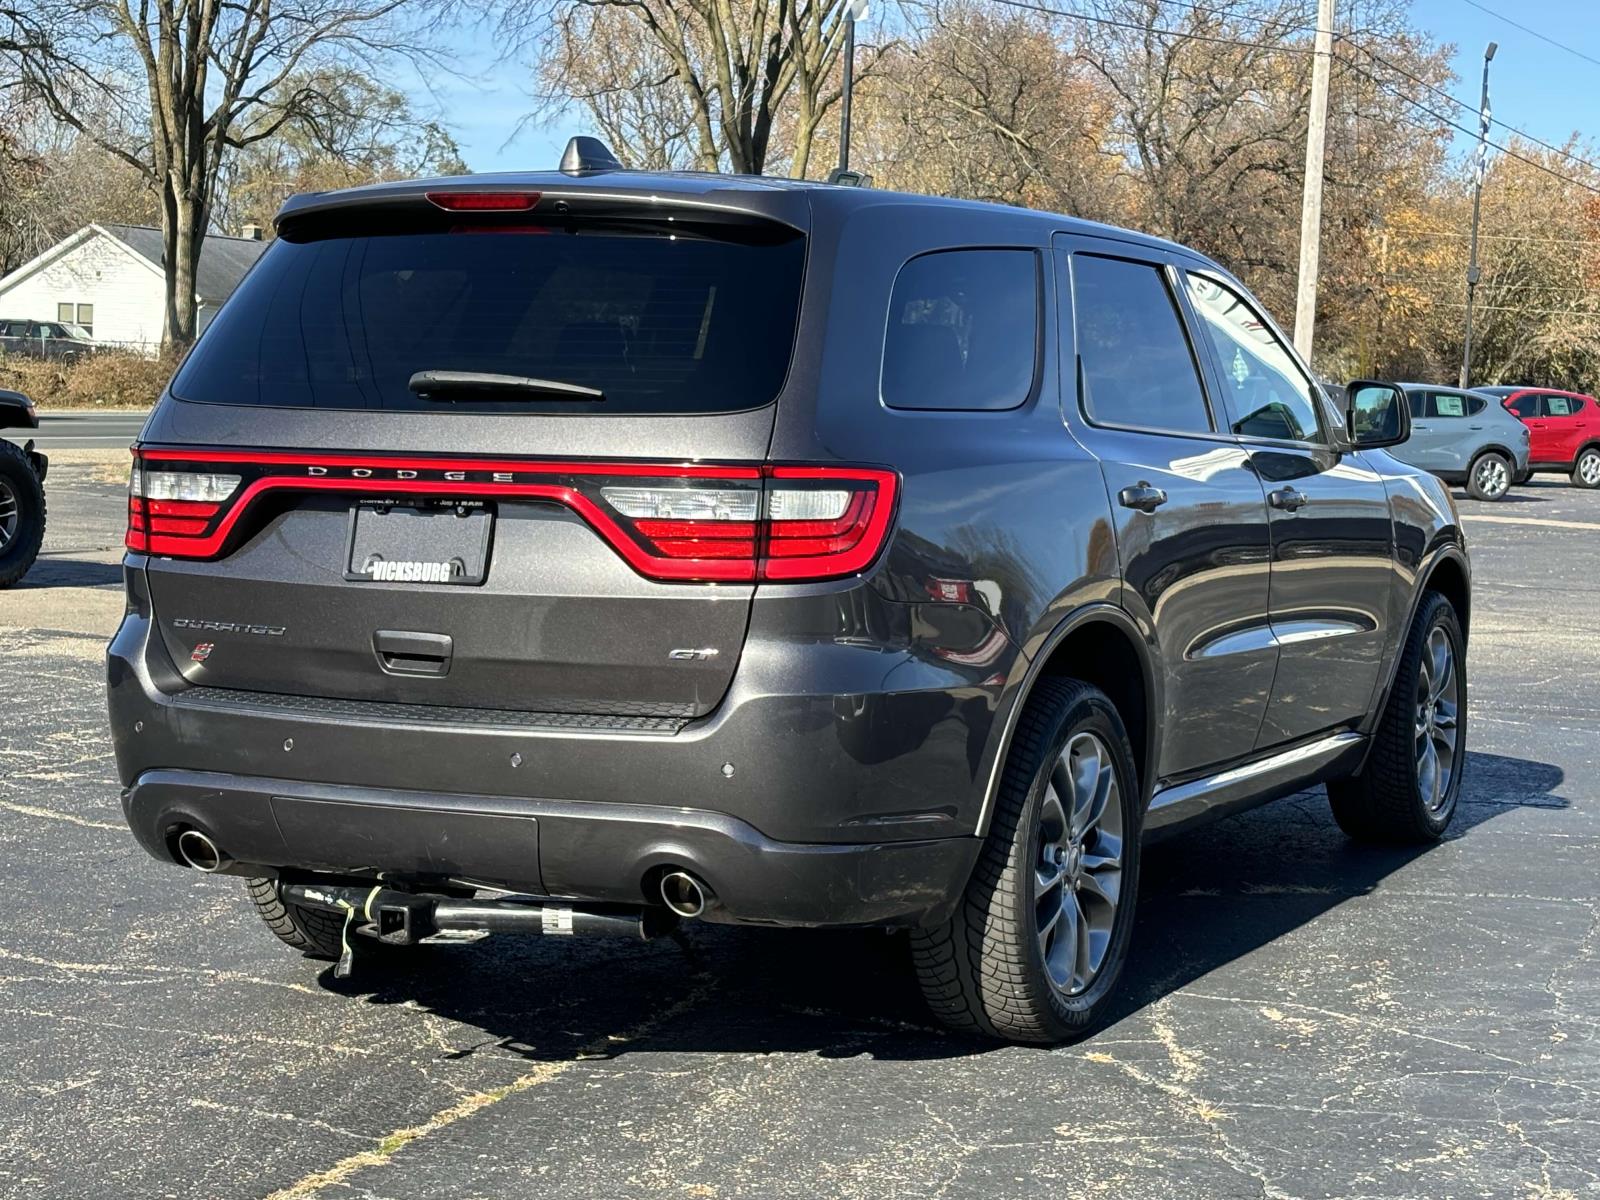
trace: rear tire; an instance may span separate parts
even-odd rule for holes
[[[272,878],[250,878],[245,881],[249,897],[258,914],[275,936],[291,947],[316,958],[336,960],[341,956],[344,918],[338,914],[293,904],[284,900],[279,890],[279,880]],[[381,944],[372,940],[374,946]]]
[[[1037,685],[1017,726],[1002,775],[991,825],[972,876],[952,918],[940,926],[913,932],[912,951],[919,982],[932,1012],[951,1028],[1023,1042],[1054,1043],[1085,1035],[1104,1018],[1127,957],[1138,885],[1142,805],[1134,759],[1120,715],[1102,691],[1079,681],[1047,679]]]
[[[1600,488],[1600,447],[1590,446],[1581,451],[1575,462],[1570,478],[1573,486],[1588,489]]]
[[[31,463],[20,448],[0,438],[0,590],[18,582],[32,566],[41,548],[46,525],[46,504],[42,485]]]
[[[1465,488],[1469,496],[1476,500],[1493,502],[1502,499],[1513,483],[1513,469],[1509,458],[1495,451],[1485,451],[1472,461],[1469,467]]]
[[[1462,635],[1455,609],[1441,593],[1426,593],[1402,649],[1392,688],[1361,774],[1326,785],[1333,814],[1341,829],[1356,840],[1388,844],[1427,844],[1441,839],[1457,806],[1466,757],[1466,674]]]

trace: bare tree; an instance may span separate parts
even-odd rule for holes
[[[502,32],[509,41],[529,49],[547,86],[546,115],[575,100],[587,107],[624,156],[641,165],[693,165],[712,171],[725,164],[737,173],[760,173],[782,162],[795,177],[808,173],[815,134],[839,96],[838,69],[843,40],[845,0],[511,0],[502,11]],[[869,48],[859,69],[869,73],[877,51]]]
[[[42,99],[56,118],[145,174],[159,199],[166,272],[164,343],[170,348],[185,348],[196,336],[195,274],[222,164],[229,151],[275,135],[286,123],[318,111],[326,99],[313,85],[285,87],[314,67],[342,60],[373,70],[395,59],[430,60],[429,35],[408,19],[424,7],[415,0],[38,0],[29,13],[47,51],[38,45],[16,49],[25,86]],[[108,91],[144,118],[147,137],[132,143],[113,136],[93,119]],[[425,13],[432,28],[438,25],[438,7]],[[77,71],[61,70],[62,59],[80,65]]]

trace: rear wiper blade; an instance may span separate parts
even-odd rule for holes
[[[508,401],[539,397],[550,399],[599,402],[606,398],[602,390],[561,381],[525,376],[470,371],[424,370],[412,374],[407,385],[410,391],[428,399],[448,400],[459,395],[468,395],[474,399],[503,399]]]

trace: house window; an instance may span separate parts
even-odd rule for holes
[[[82,327],[85,332],[93,336],[94,305],[90,303],[80,303],[62,302],[57,304],[57,320],[66,324],[76,324]]]

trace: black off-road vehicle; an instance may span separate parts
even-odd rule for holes
[[[47,457],[35,450],[32,439],[21,446],[0,438],[0,589],[19,582],[33,564],[42,545],[46,520],[46,505],[43,486],[48,466]],[[27,396],[14,391],[0,390],[0,430],[16,428],[36,429],[39,423],[35,406]]]
[[[908,929],[930,1006],[954,1027],[1040,1042],[1076,1035],[1103,1015],[1128,951],[1143,841],[1326,781],[1337,821],[1356,838],[1437,839],[1454,813],[1464,760],[1469,561],[1447,488],[1381,450],[1406,438],[1410,412],[1395,386],[1356,382],[1333,402],[1237,279],[1185,247],[1080,220],[1005,207],[767,178],[633,173],[580,144],[560,171],[390,184],[290,199],[277,219],[278,236],[185,361],[135,446],[125,567],[129,611],[109,650],[110,713],[130,826],[161,861],[246,877],[259,912],[286,943],[320,956],[462,929],[648,935],[686,918],[771,926],[869,925]]]

